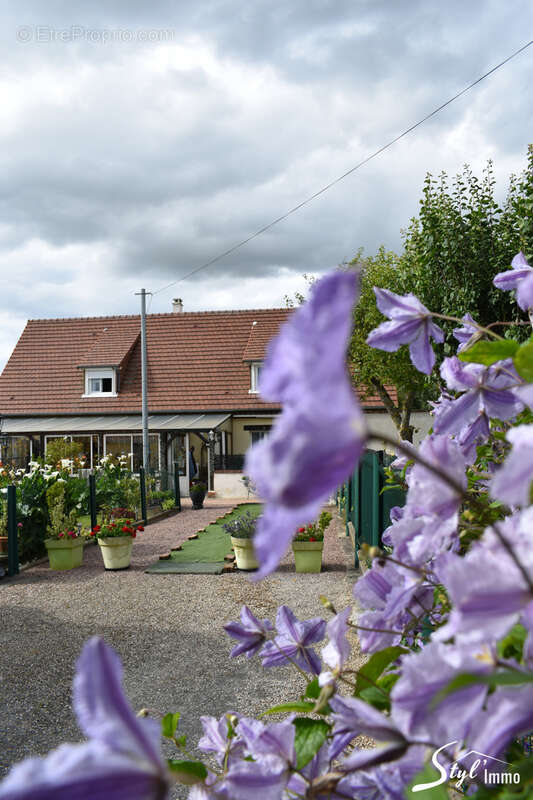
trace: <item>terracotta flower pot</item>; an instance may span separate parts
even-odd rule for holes
[[[253,548],[253,540],[250,538],[238,538],[231,536],[231,543],[235,553],[236,563],[237,568],[243,570],[249,570],[258,569],[259,565]]]
[[[8,553],[8,537],[6,536],[0,536],[0,555],[7,555]]]
[[[133,541],[133,537],[129,536],[117,536],[106,538],[102,537],[98,539],[98,544],[100,548],[106,570],[120,570],[128,568],[131,562],[131,556]]]
[[[49,562],[51,570],[69,570],[81,566],[83,558],[83,539],[79,538],[73,539],[45,539],[45,543],[48,554]]]
[[[317,573],[321,572],[322,560],[322,554],[324,543],[323,541],[293,541],[292,545],[295,561],[295,570],[299,573]]]

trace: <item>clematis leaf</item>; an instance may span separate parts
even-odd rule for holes
[[[317,677],[308,683],[305,693],[305,697],[316,699],[319,697],[321,689],[320,690],[319,681]]]
[[[207,767],[201,762],[169,759],[167,762],[169,768],[175,780],[180,783],[187,785],[193,785],[204,781],[208,774]]]
[[[301,769],[311,761],[325,741],[331,727],[324,720],[317,720],[309,718],[296,718],[292,723],[296,729],[294,744],[297,757],[297,769]]]
[[[384,649],[374,654],[369,660],[359,671],[357,676],[356,685],[354,692],[354,696],[361,696],[362,691],[374,685],[376,681],[382,674],[386,667],[408,650],[398,646],[393,646]]]
[[[169,713],[164,716],[161,721],[162,735],[166,738],[173,739],[175,736],[179,721],[180,717],[180,712],[174,713]]]
[[[314,702],[306,701],[296,701],[278,705],[277,705],[266,710],[261,716],[264,714],[270,714],[290,712],[298,712],[303,713],[312,712],[315,706]]]
[[[503,658],[509,658],[513,657],[518,661],[521,661],[525,641],[527,637],[527,632],[522,624],[516,624],[504,638],[498,643],[497,648],[499,656]]]
[[[390,700],[387,694],[382,691],[377,687],[371,687],[362,690],[359,697],[373,707],[381,711],[390,711]]]
[[[489,366],[499,361],[513,357],[519,348],[518,342],[510,339],[502,340],[488,341],[482,340],[475,343],[470,347],[462,351],[458,354],[458,358],[464,362],[474,362]]]
[[[520,376],[529,382],[533,381],[533,342],[528,341],[519,348],[514,356],[513,361],[515,367]]]

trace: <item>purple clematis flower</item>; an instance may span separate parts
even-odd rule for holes
[[[256,653],[260,650],[266,640],[269,631],[273,630],[272,624],[267,618],[261,621],[256,618],[247,606],[243,606],[240,615],[241,623],[235,622],[230,622],[224,625],[224,628],[230,636],[240,642],[232,650],[230,654],[232,658],[245,653],[248,658],[252,657]]]
[[[397,351],[401,345],[409,343],[409,350],[412,363],[418,370],[426,374],[431,374],[435,361],[435,355],[430,344],[430,337],[440,343],[444,341],[444,331],[432,322],[431,313],[412,293],[401,296],[389,290],[374,287],[378,309],[390,320],[382,323],[368,335],[367,342],[372,347],[390,352]]]
[[[441,367],[441,375],[451,390],[464,392],[458,399],[448,401],[435,415],[434,431],[439,434],[450,433],[454,434],[461,433],[465,438],[464,427],[476,424],[479,416],[485,416],[485,425],[488,426],[487,417],[503,420],[511,419],[523,410],[523,404],[511,390],[520,383],[520,377],[516,375],[511,361],[507,360],[489,367],[473,363],[463,364],[456,356],[445,359]]]
[[[457,485],[457,490],[435,472],[418,462],[413,467],[407,479],[409,488],[407,497],[406,512],[413,516],[419,514],[428,514],[439,515],[444,519],[456,513],[461,502],[462,496],[459,492],[459,488],[466,489],[465,459],[457,442],[444,435],[431,434],[424,439],[419,448],[419,455],[422,459],[454,480]]]
[[[286,762],[281,758],[271,755],[265,755],[260,761],[236,761],[231,764],[229,770],[217,784],[216,789],[222,800],[254,800],[259,797],[263,800],[281,800],[283,791],[287,784],[290,774]]]
[[[198,748],[205,752],[211,752],[215,754],[219,763],[222,764],[225,759],[228,755],[237,758],[243,757],[245,750],[244,743],[239,736],[230,736],[230,731],[229,716],[236,716],[232,712],[228,712],[217,719],[211,716],[203,716],[200,718],[204,732],[204,734],[198,742]]]
[[[497,274],[493,280],[493,284],[498,288],[505,291],[516,289],[516,299],[519,306],[522,310],[527,311],[533,307],[533,269],[526,260],[524,253],[521,251],[512,259],[512,269]]]
[[[456,513],[449,518],[442,520],[436,515],[425,515],[417,517],[405,516],[389,527],[383,540],[387,544],[394,547],[394,557],[403,563],[417,567],[422,567],[435,559],[441,553],[457,547],[458,543],[458,517]]]
[[[287,785],[287,789],[288,795],[284,795],[284,800],[287,798],[306,797],[308,789],[310,784],[328,772],[331,767],[331,761],[329,755],[329,746],[326,741],[321,747],[317,753],[310,762],[297,773],[292,774]],[[327,789],[324,793],[312,795],[318,800],[344,800],[344,794],[342,798],[333,789]]]
[[[85,644],[78,662],[73,687],[73,705],[80,727],[90,741],[80,744],[64,744],[44,758],[30,758],[15,766],[0,786],[0,799],[5,800],[106,800],[111,797],[117,800],[163,800],[167,795],[169,779],[160,744],[160,725],[153,720],[137,717],[127,702],[121,686],[122,668],[117,654],[99,638],[94,637]]]
[[[530,684],[525,686],[515,687],[498,687],[488,699],[486,711],[479,715],[474,722],[471,733],[468,739],[468,745],[477,751],[495,757],[502,756],[510,742],[516,738],[530,733],[533,728],[533,688]]]
[[[356,771],[340,781],[337,787],[342,797],[353,797],[359,800],[405,800],[407,795],[406,788],[423,767],[424,761],[424,747],[411,747],[403,757],[390,763],[383,764],[367,771]]]
[[[512,445],[512,450],[502,466],[498,469],[491,482],[490,492],[493,497],[509,505],[516,505],[525,506],[529,504],[531,484],[533,480],[533,424],[516,426],[508,431],[506,438]]]
[[[475,684],[453,692],[436,705],[434,701],[439,692],[447,686],[456,675],[462,672],[484,674],[492,670],[492,664],[479,657],[485,651],[468,646],[455,646],[431,641],[418,652],[409,653],[401,657],[401,675],[391,691],[391,720],[407,738],[437,742],[460,741],[468,734],[473,717],[482,709],[488,689],[484,684]]]
[[[461,643],[496,643],[519,620],[521,612],[533,599],[532,593],[521,571],[492,528],[488,528],[484,533],[483,538],[474,544],[464,557],[449,554],[441,560],[436,570],[439,581],[444,584],[453,606],[447,624],[435,633],[434,638],[443,641],[453,636]],[[533,521],[533,506],[522,512],[495,523],[529,577],[533,577],[533,554],[531,550],[531,532]],[[494,580],[496,574],[499,580]]]
[[[462,318],[464,325],[461,327],[453,329],[453,335],[460,342],[457,352],[460,352],[471,345],[482,336],[482,332],[480,332],[474,320],[468,312]]]
[[[237,726],[237,731],[244,742],[246,755],[252,756],[255,760],[260,760],[269,754],[286,760],[287,764],[295,765],[296,761],[294,742],[296,729],[292,723],[292,717],[281,722],[267,725],[253,718],[241,718]]]
[[[345,356],[352,323],[352,310],[357,294],[357,275],[352,272],[335,272],[315,284],[309,301],[295,312],[270,344],[261,376],[260,389],[265,400],[283,403],[283,411],[269,436],[256,444],[247,454],[246,471],[252,478],[266,504],[254,537],[254,547],[261,566],[254,579],[263,577],[275,569],[297,528],[314,519],[330,494],[353,470],[363,450],[366,433],[364,418],[347,374]]]
[[[302,670],[319,675],[321,670],[321,661],[311,645],[323,640],[325,635],[326,622],[318,617],[303,621],[297,619],[289,607],[283,605],[278,610],[276,621],[277,635],[273,641],[265,644],[261,654],[263,667],[279,666],[295,662]]]
[[[365,734],[377,740],[392,746],[395,752],[390,758],[398,757],[406,748],[407,742],[395,723],[389,717],[358,698],[335,695],[330,699],[329,703],[333,711],[332,718],[334,723],[333,732],[333,738],[330,750],[330,759],[337,758],[351,741],[360,734]],[[362,768],[370,763],[376,754],[373,750],[361,751],[357,750],[353,759],[350,754],[343,762],[343,768],[349,769]]]
[[[345,609],[334,616],[327,624],[326,629],[326,633],[329,639],[329,643],[322,649],[322,659],[331,669],[340,670],[348,658],[351,650],[347,637],[348,623],[352,609],[350,606]]]

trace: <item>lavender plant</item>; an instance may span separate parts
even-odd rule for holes
[[[445,359],[440,372],[447,387],[434,407],[434,430],[418,447],[391,441],[400,452],[395,479],[407,485],[406,506],[394,509],[381,548],[370,549],[371,567],[355,584],[354,596],[362,610],[358,617],[352,606],[338,611],[324,599],[330,619],[299,620],[287,606],[280,607],[274,625],[243,606],[240,619],[224,626],[235,643],[230,656],[259,657],[266,668],[290,664],[306,679],[305,694],[266,711],[288,715],[274,724],[229,711],[220,718],[202,717],[203,735],[197,745],[207,763],[190,755],[175,712],[164,715],[161,730],[153,720],[135,718],[121,690],[121,664],[112,650],[96,638],[85,644],[74,681],[74,706],[87,743],[63,746],[44,759],[29,759],[14,767],[0,787],[0,798],[165,798],[173,780],[190,785],[190,800],[288,800],[444,798],[466,794],[479,800],[525,800],[533,795],[533,763],[517,745],[518,738],[533,731],[533,569],[531,485],[533,478],[533,338],[521,345],[466,317],[456,331],[458,355]],[[333,489],[352,472],[370,436],[348,380],[344,361],[358,279],[353,272],[336,272],[315,285],[309,302],[294,314],[271,345],[260,380],[264,398],[283,401],[284,411],[270,436],[252,448],[245,467],[266,502],[254,540],[261,564],[260,577],[274,571],[297,528],[312,521]],[[433,314],[411,295],[402,297],[378,288],[379,307],[389,318],[369,337],[374,346],[393,351],[407,343],[416,368],[427,374],[435,363],[430,339],[442,340]],[[529,312],[533,306],[532,272],[523,254],[518,254],[511,274],[496,275],[495,286],[516,290],[519,305]],[[349,629],[357,630],[368,660],[359,671],[350,667]],[[161,734],[176,744],[178,758],[165,761],[160,752]],[[362,734],[374,738],[376,747],[361,749],[356,740]]]

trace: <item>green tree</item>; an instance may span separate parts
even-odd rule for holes
[[[400,255],[380,249],[374,257],[362,258],[360,252],[351,263],[361,269],[361,299],[354,313],[354,330],[349,353],[354,382],[369,394],[379,394],[402,439],[412,440],[411,411],[416,408],[423,408],[439,389],[436,373],[428,378],[418,373],[410,363],[407,348],[391,354],[369,348],[365,343],[369,332],[384,320],[376,306],[372,286],[387,288],[400,294],[412,292],[432,311],[458,317],[468,312],[481,324],[486,325],[497,320],[511,324],[508,335],[527,335],[521,325],[526,320],[510,293],[497,290],[492,283],[494,275],[509,268],[513,257],[521,248],[530,259],[533,253],[533,144],[528,147],[528,165],[521,176],[511,176],[505,201],[500,208],[495,198],[495,181],[492,162],[488,162],[480,181],[468,166],[450,182],[445,172],[436,179],[428,173],[424,185],[419,216],[412,219],[407,229],[403,231],[403,251]],[[444,322],[446,338],[443,348],[437,348],[438,365],[443,356],[455,352],[457,343],[452,334],[454,324]]]

